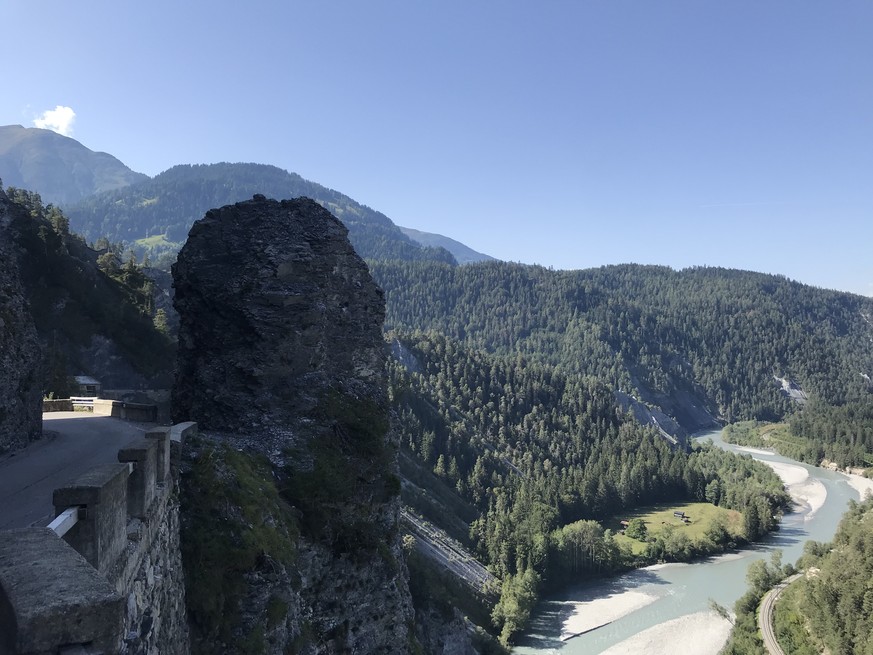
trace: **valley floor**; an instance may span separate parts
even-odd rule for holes
[[[715,612],[703,611],[679,617],[649,628],[605,650],[603,655],[618,655],[640,653],[671,655],[716,655],[727,641],[731,628],[730,623]],[[573,603],[572,613],[563,622],[561,637],[562,641],[571,640],[574,636],[608,624],[636,611],[655,601],[657,597],[631,589],[617,593],[610,593]],[[827,492],[821,482],[811,478],[804,466],[765,461],[782,479],[795,504],[806,508],[809,517],[825,503]],[[863,499],[866,492],[873,494],[873,480],[854,474],[845,474],[849,484]],[[724,554],[720,558],[731,558],[732,554]],[[749,453],[755,449],[742,448]]]

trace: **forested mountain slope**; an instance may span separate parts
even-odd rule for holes
[[[823,653],[846,655],[873,655],[873,497],[868,496],[860,502],[851,501],[830,544],[808,540],[796,567],[789,563],[782,567],[779,559],[781,551],[773,551],[775,557],[769,565],[760,560],[751,565],[747,573],[748,590],[735,604],[736,620],[728,642],[721,652],[727,655],[766,655],[768,648],[762,641],[758,617],[759,604],[766,593],[796,570],[802,574],[780,593],[772,617],[773,633],[783,652],[793,655],[816,655]]]
[[[873,299],[805,286],[782,277],[727,269],[699,268],[677,271],[664,267],[627,265],[577,271],[559,271],[508,263],[489,263],[458,267],[423,263],[371,262],[371,270],[388,297],[387,329],[432,331],[487,352],[510,357],[521,355],[566,374],[593,376],[614,389],[627,391],[662,409],[690,431],[717,419],[729,422],[749,418],[772,420],[783,417],[796,405],[782,390],[781,378],[799,385],[809,396],[830,404],[870,401],[873,390]]]
[[[506,643],[523,626],[540,587],[653,561],[685,559],[758,537],[774,526],[773,518],[787,498],[778,479],[752,462],[712,448],[691,448],[681,438],[675,446],[654,427],[636,421],[616,402],[629,394],[661,408],[689,432],[721,420],[803,418],[802,405],[783,391],[786,385],[802,388],[809,400],[807,430],[817,431],[824,406],[853,415],[873,402],[870,376],[873,371],[873,300],[805,286],[780,277],[740,271],[703,268],[678,271],[663,267],[627,265],[580,271],[558,271],[509,263],[486,263],[458,267],[430,263],[370,261],[371,272],[387,294],[386,330],[392,345],[391,390],[403,446],[404,501],[415,510],[467,542],[504,582],[494,618]],[[648,540],[642,552],[631,553],[612,532],[621,514],[652,502],[704,501],[741,514],[742,530],[725,519],[714,522],[702,540],[691,540],[682,530]]]
[[[303,196],[310,197],[329,210],[348,227],[352,244],[362,257],[409,260],[432,260],[454,264],[454,258],[445,249],[423,247],[411,240],[384,215],[356,202],[349,197],[274,166],[245,163],[222,163],[207,165],[179,165],[138,184],[93,196],[66,208],[72,227],[93,242],[103,236],[113,242],[126,242],[140,252],[149,253],[153,261],[164,259],[171,262],[184,241],[192,224],[211,209],[250,199],[257,193],[279,200]]]
[[[503,583],[501,596],[493,616],[505,643],[523,626],[541,585],[558,586],[576,579],[661,560],[684,560],[757,538],[775,525],[773,518],[788,501],[779,479],[765,466],[711,447],[687,449],[673,446],[652,428],[642,425],[617,408],[611,388],[592,378],[566,372],[522,355],[507,357],[487,353],[438,335],[422,334],[390,336],[395,357],[390,363],[390,396],[396,409],[396,428],[401,436],[404,502],[472,547]],[[691,539],[681,530],[650,539],[641,553],[633,553],[613,536],[622,512],[653,502],[707,501],[724,509],[742,512],[742,528],[730,528],[726,522],[715,522],[703,539]]]
[[[805,627],[816,649],[809,651],[869,655],[873,652],[873,498],[858,504],[852,504],[843,519],[833,541],[829,544],[809,543],[800,565],[811,568],[806,579],[798,582],[799,588],[795,599],[802,618],[799,622]]]
[[[12,209],[9,230],[19,255],[19,270],[29,309],[43,346],[44,362],[39,373],[43,391],[61,397],[69,397],[68,377],[77,374],[95,375],[108,388],[167,387],[173,364],[174,347],[168,336],[154,326],[154,285],[133,259],[124,263],[112,252],[99,253],[87,246],[82,238],[70,231],[67,219],[57,207],[43,205],[40,195],[9,187],[8,194]]]

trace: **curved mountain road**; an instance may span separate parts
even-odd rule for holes
[[[758,620],[759,627],[762,633],[764,644],[770,655],[786,655],[776,639],[775,632],[773,628],[773,611],[778,598],[788,585],[800,578],[803,574],[795,574],[784,580],[768,591],[765,595],[762,601],[759,609]]]
[[[109,417],[98,416],[85,412],[55,412],[43,414],[44,437],[21,451],[0,458],[0,529],[5,529],[48,524],[54,516],[52,497],[54,489],[63,486],[97,464],[117,462],[117,450],[141,435],[155,424],[135,423]]]

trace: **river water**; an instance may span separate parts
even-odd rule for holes
[[[718,430],[698,437],[712,440],[718,446],[731,451],[752,454],[754,458],[777,463],[793,477],[802,478],[805,470],[809,476],[804,484],[805,488],[812,488],[811,502],[785,515],[778,530],[754,548],[728,554],[689,564],[669,564],[633,571],[610,580],[572,587],[540,603],[534,615],[529,633],[520,639],[514,652],[526,655],[559,652],[563,655],[589,655],[601,652],[655,626],[676,620],[677,627],[694,619],[710,609],[710,599],[730,609],[747,588],[745,577],[749,564],[757,559],[770,558],[772,550],[781,549],[783,563],[794,563],[801,556],[806,540],[830,541],[850,500],[859,500],[859,493],[849,486],[846,476],[763,451],[740,448],[723,442]],[[581,611],[600,612],[612,602],[625,609],[617,614],[625,614],[608,624],[567,641],[560,641],[565,623],[581,606]],[[676,642],[682,640],[680,628],[672,637],[673,646],[664,648],[664,653],[677,653]],[[640,652],[660,652],[657,647],[650,646]],[[629,646],[620,652],[637,652]]]

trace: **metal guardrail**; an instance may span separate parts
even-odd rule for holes
[[[47,526],[54,531],[59,537],[63,537],[79,520],[79,507],[68,507]]]

